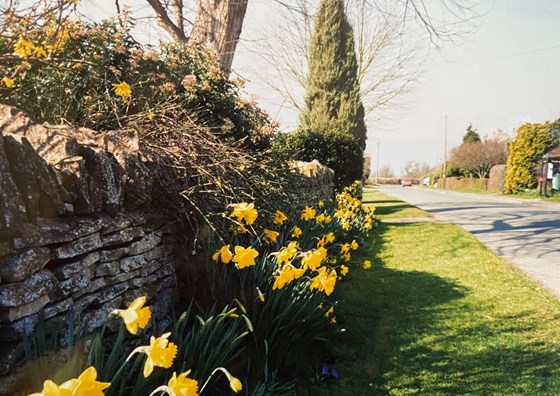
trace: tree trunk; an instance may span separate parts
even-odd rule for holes
[[[241,34],[244,18],[249,0],[200,0],[194,25],[189,40],[197,42],[207,48],[216,52],[224,70],[229,71],[233,62],[234,53]]]

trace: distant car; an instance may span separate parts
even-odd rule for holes
[[[402,186],[404,187],[408,186],[412,186],[412,180],[410,179],[402,179],[401,182]]]

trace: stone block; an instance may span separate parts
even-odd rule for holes
[[[139,241],[135,242],[130,245],[130,255],[137,255],[148,251],[152,249],[157,246],[160,242],[162,237],[162,233],[158,231],[146,235],[146,236]]]
[[[79,149],[79,155],[83,157],[86,161],[86,165],[88,172],[91,177],[89,178],[90,186],[89,192],[91,197],[92,189],[97,189],[98,194],[101,198],[102,207],[105,212],[111,214],[116,214],[122,205],[125,196],[120,195],[117,187],[115,174],[113,170],[112,161],[109,153],[103,149],[90,146],[81,146]]]
[[[135,270],[137,271],[132,271],[121,273],[118,274],[110,277],[108,277],[108,283],[111,284],[121,283],[140,276],[141,272],[140,270]]]
[[[145,264],[141,269],[141,275],[144,277],[149,275],[155,272],[162,267],[162,265],[159,261],[155,260],[151,260],[151,261]]]
[[[101,236],[103,247],[108,247],[116,245],[120,245],[129,242],[133,240],[144,236],[144,232],[142,227],[132,227],[130,228],[126,228],[119,231]]]
[[[27,215],[23,197],[18,189],[11,173],[10,166],[4,147],[4,137],[0,129],[0,236],[7,237],[18,235],[23,224],[27,222]]]
[[[37,299],[25,304],[16,307],[4,308],[0,308],[0,322],[12,322],[22,318],[28,316],[38,313],[42,308],[50,302],[48,295],[43,295]]]
[[[11,168],[12,176],[15,183],[21,193],[25,206],[28,219],[33,222],[39,217],[53,217],[60,213],[62,204],[68,199],[67,193],[60,183],[52,167],[42,158],[37,153],[33,147],[26,138],[22,138],[20,142],[11,136],[5,136],[4,140],[5,152],[9,162],[14,165]],[[25,163],[25,167],[20,165]]]
[[[120,269],[120,263],[117,261],[112,261],[110,262],[102,263],[98,265],[95,269],[95,276],[97,277],[115,275],[119,273]]]
[[[17,307],[29,303],[50,292],[56,288],[57,281],[53,274],[48,270],[42,270],[31,275],[22,282],[6,284],[0,286],[0,307]]]
[[[12,341],[13,340],[20,340],[25,335],[29,336],[33,334],[38,322],[38,314],[28,316],[13,322],[4,324],[0,323],[0,340]]]
[[[99,307],[87,310],[82,313],[82,320],[84,324],[86,332],[90,333],[100,328],[108,319],[109,314],[114,310],[119,308],[123,298],[121,295],[111,300]]]
[[[102,278],[96,278],[92,280],[84,287],[76,291],[71,295],[75,299],[85,294],[88,294],[103,288],[107,286],[108,282],[106,278],[104,277]]]
[[[100,254],[100,262],[103,263],[117,260],[129,254],[130,250],[131,249],[128,246],[122,247],[109,250],[103,250],[99,252]]]
[[[0,260],[0,277],[3,283],[20,282],[32,274],[44,268],[50,259],[50,249],[43,247],[33,247],[18,253],[4,260]]]
[[[56,302],[46,305],[43,310],[43,314],[46,320],[61,313],[69,311],[73,305],[73,299],[70,297],[60,301]]]
[[[68,279],[58,282],[57,289],[51,294],[52,300],[59,300],[65,298],[86,288],[89,284],[94,275],[95,271],[93,266],[82,270],[74,275]]]
[[[151,284],[155,284],[158,278],[156,275],[150,275],[148,276],[140,276],[142,277],[132,279],[128,281],[130,287],[135,288],[142,287],[140,286]]]
[[[129,289],[129,285],[126,283],[120,283],[109,287],[97,292],[96,295],[97,302],[101,304],[111,300],[116,297],[121,295]]]
[[[143,255],[139,254],[141,255],[129,256],[131,257],[126,257],[120,260],[120,267],[122,272],[128,272],[136,270],[141,268],[147,264],[146,258]]]
[[[62,280],[67,279],[79,273],[85,269],[91,266],[100,260],[100,256],[99,252],[96,251],[89,253],[75,261],[68,263],[62,265],[53,270],[54,275],[58,280]]]
[[[93,294],[87,294],[89,295],[84,295],[78,298],[75,298],[74,301],[73,305],[71,309],[76,313],[78,314],[82,312],[86,309],[91,305],[95,303],[97,299],[95,295]]]
[[[58,219],[54,220],[50,219],[40,219],[34,224],[26,224],[23,228],[22,233],[23,237],[13,238],[14,248],[19,249],[35,246],[41,246],[65,243],[90,235],[100,230],[103,225],[103,219],[85,218],[66,220]]]
[[[101,247],[102,244],[99,233],[96,233],[86,236],[80,238],[65,245],[53,249],[53,254],[55,258],[59,259],[63,259],[72,258],[92,251]]]
[[[168,275],[158,280],[157,285],[156,293],[158,293],[163,289],[174,287],[176,286],[176,284],[175,277],[172,275]]]
[[[6,374],[24,358],[25,353],[21,342],[15,343],[3,343],[0,354],[0,375],[4,375]],[[15,389],[16,381],[10,381],[16,379],[11,375],[6,375],[0,380],[0,395],[13,395],[17,394],[17,390]]]

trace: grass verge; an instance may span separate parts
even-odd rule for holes
[[[334,365],[341,374],[341,379],[323,383],[313,394],[345,396],[374,395],[560,395],[560,302],[539,287],[523,273],[502,260],[482,245],[470,234],[453,225],[421,222],[408,224],[381,224],[377,230],[376,243],[368,253],[374,264],[371,270],[354,269],[337,289],[339,325],[348,330],[340,333],[340,341],[334,352],[336,358]],[[377,192],[365,198],[376,200],[382,216],[398,216],[401,209],[405,211],[410,209],[407,204]]]

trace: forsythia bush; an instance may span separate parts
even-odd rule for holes
[[[558,135],[560,134],[560,120],[551,123],[549,122],[542,124],[532,124],[526,123],[519,127],[515,138],[509,145],[509,153],[506,170],[505,193],[516,193],[521,192],[526,189],[530,189],[535,187],[537,183],[537,178],[535,172],[538,167],[540,158],[555,145],[559,143]]]

